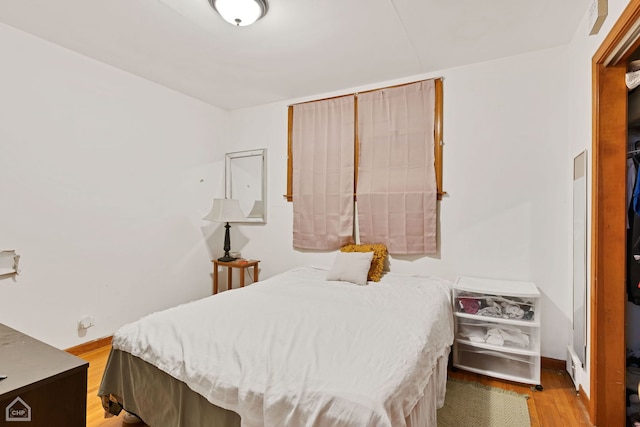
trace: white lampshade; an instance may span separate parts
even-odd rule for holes
[[[212,209],[203,219],[218,222],[246,222],[246,217],[240,208],[239,201],[235,199],[214,199]]]
[[[268,6],[267,5],[266,0],[208,0],[212,6],[221,16],[226,21],[237,26],[246,26],[252,24],[266,14]]]

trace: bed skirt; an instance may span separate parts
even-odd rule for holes
[[[190,389],[187,385],[139,358],[123,351],[112,349],[107,362],[104,375],[98,392],[106,416],[117,415],[123,410],[136,415],[152,427],[198,427],[202,426],[237,427],[243,426],[239,415],[232,411],[213,405],[202,396]],[[448,348],[438,361],[422,397],[406,419],[406,427],[437,427],[437,409],[443,406],[446,389],[447,366],[449,351]]]

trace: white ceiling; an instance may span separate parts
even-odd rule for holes
[[[233,109],[330,92],[556,46],[568,43],[588,9],[588,0],[269,0],[269,13],[251,27],[235,27],[223,21],[205,0],[0,0],[0,21],[87,56],[225,109]]]

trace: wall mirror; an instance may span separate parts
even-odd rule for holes
[[[247,222],[266,223],[266,153],[267,149],[251,150],[227,153],[225,159],[225,197],[239,200],[240,206],[247,218]]]
[[[586,150],[574,158],[573,191],[573,346],[573,350],[584,367],[586,354],[586,341],[587,337],[586,322],[586,277],[587,267],[586,262],[587,252],[586,248],[587,188],[586,176],[587,168],[587,154]]]

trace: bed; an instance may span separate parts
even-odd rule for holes
[[[244,288],[235,289],[149,315],[122,327],[113,335],[112,348],[98,392],[106,412],[116,415],[123,409],[138,416],[152,427],[186,426],[255,427],[259,426],[296,427],[310,426],[329,427],[383,426],[436,427],[436,409],[444,404],[447,360],[453,339],[453,323],[450,299],[451,283],[443,279],[386,273],[380,282],[367,282],[367,287],[337,280],[327,280],[329,270],[305,265]]]

